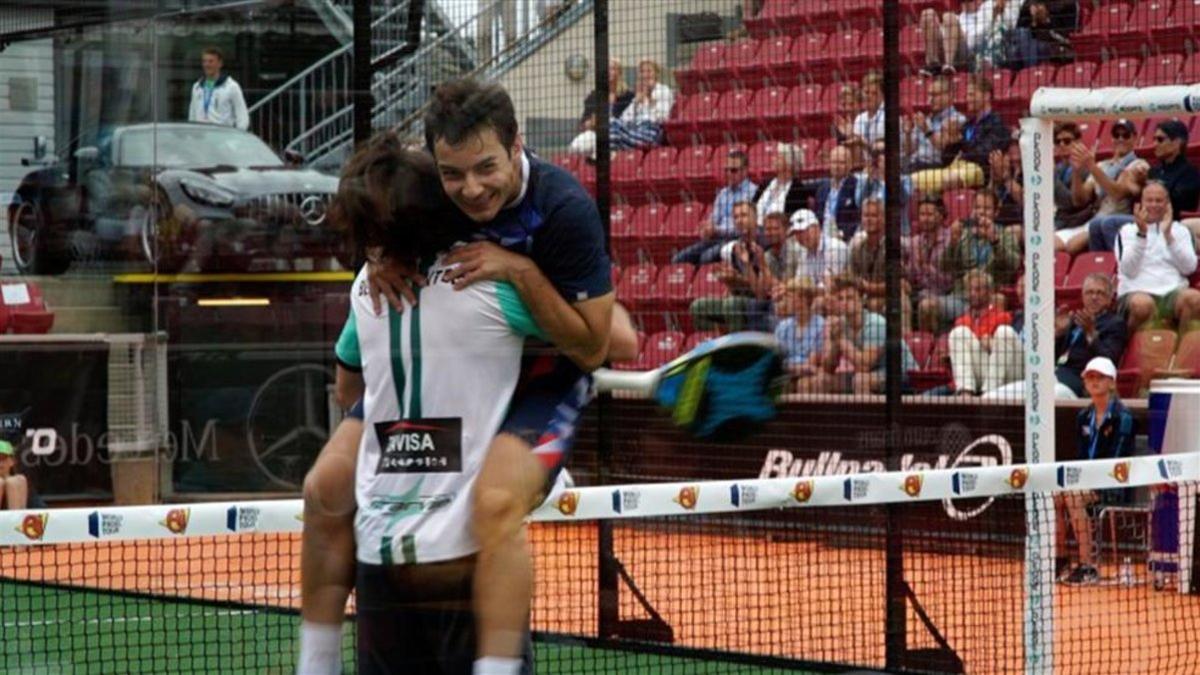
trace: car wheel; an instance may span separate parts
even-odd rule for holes
[[[49,228],[37,203],[26,199],[18,205],[10,222],[10,237],[12,244],[14,261],[22,274],[35,275],[60,275],[69,268],[71,261],[69,254],[53,243],[48,236]]]
[[[180,250],[180,234],[177,222],[173,219],[169,198],[160,190],[156,190],[154,199],[145,207],[138,207],[140,212],[139,235],[142,253],[146,260],[156,271],[166,274],[173,274],[182,269],[185,259]]]

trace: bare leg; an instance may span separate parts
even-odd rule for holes
[[[492,441],[474,487],[472,525],[479,547],[473,590],[478,634],[477,656],[518,660],[521,656],[529,618],[533,581],[533,568],[524,522],[526,516],[542,497],[546,479],[546,471],[532,453],[529,444],[515,435],[502,433]]]
[[[1130,332],[1136,331],[1144,324],[1154,318],[1156,311],[1156,305],[1153,298],[1147,294],[1139,292],[1130,293],[1127,303],[1128,316],[1127,317],[1127,326]]]
[[[943,15],[942,27],[944,56],[946,64],[957,66],[955,62],[957,58],[959,47],[965,40],[959,18],[956,14],[948,12]]]
[[[1180,292],[1180,295],[1176,302],[1176,317],[1178,330],[1182,333],[1186,332],[1191,329],[1192,322],[1200,318],[1200,291],[1193,289],[1186,289]]]
[[[932,9],[924,9],[920,17],[920,26],[922,33],[925,50],[925,65],[930,66],[935,66],[943,63],[940,52],[943,39],[940,25],[936,11]]]
[[[1080,493],[1069,493],[1066,499],[1072,528],[1075,534],[1080,562],[1087,565],[1095,566],[1095,553],[1093,545],[1092,526],[1086,510],[1087,505],[1096,499],[1094,494],[1089,491]]]

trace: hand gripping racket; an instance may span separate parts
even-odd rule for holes
[[[770,333],[739,332],[709,340],[655,370],[634,372],[599,369],[593,374],[597,389],[602,391],[625,390],[645,394],[670,411],[675,424],[700,437],[734,438],[745,434],[775,416],[775,404],[783,384],[782,356],[779,344]]]

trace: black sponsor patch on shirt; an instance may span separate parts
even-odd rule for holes
[[[376,473],[456,473],[462,471],[462,418],[425,418],[374,423],[380,450],[380,457]]]

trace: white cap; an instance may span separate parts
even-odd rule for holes
[[[1094,372],[1107,377],[1115,379],[1117,376],[1117,371],[1115,366],[1109,358],[1100,356],[1102,357],[1096,357],[1090,360],[1083,371],[1083,376],[1090,372]]]
[[[816,216],[811,210],[805,209],[799,209],[793,213],[790,219],[789,233],[803,231],[812,226],[819,226],[819,222]]]

